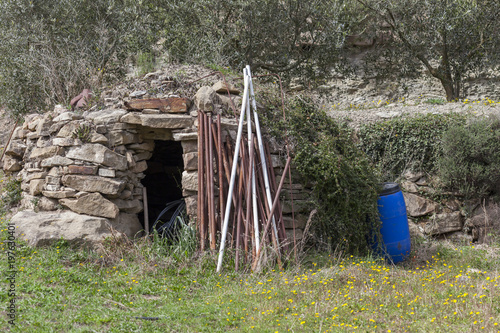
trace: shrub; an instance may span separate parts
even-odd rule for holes
[[[22,198],[21,181],[14,178],[4,178],[3,180],[2,193],[0,205],[1,205],[1,209],[5,210],[9,208],[18,204]]]
[[[358,134],[359,138],[359,147],[370,157],[380,170],[384,181],[393,181],[397,178],[406,170],[433,172],[436,171],[437,159],[441,152],[441,138],[450,126],[465,124],[466,116],[457,114],[452,113],[448,114],[434,114],[422,115],[411,118],[399,118],[382,122],[369,124],[362,126]]]
[[[377,202],[379,187],[379,178],[375,169],[365,154],[355,146],[352,136],[352,131],[346,126],[337,123],[323,111],[319,110],[309,101],[297,97],[288,106],[287,123],[277,123],[275,119],[270,122],[268,116],[267,126],[273,128],[283,136],[287,133],[295,156],[293,162],[296,169],[306,183],[311,183],[313,190],[312,204],[319,210],[312,229],[318,241],[323,242],[334,250],[339,244],[346,245],[348,251],[353,252],[365,253],[370,250],[371,238],[380,235],[376,232],[379,225]]]
[[[444,186],[451,190],[455,190],[466,196],[466,198],[477,197],[483,197],[492,194],[499,195],[500,173],[500,119],[481,119],[474,120],[465,126],[456,125],[449,128],[443,135],[442,144],[443,153],[438,162],[439,175]]]

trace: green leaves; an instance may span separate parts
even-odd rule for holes
[[[88,0],[40,1],[10,0],[0,2],[0,86],[0,104],[16,114],[46,110],[48,106],[58,103],[67,103],[73,97],[79,94],[83,88],[96,88],[103,83],[115,80],[124,74],[124,61],[139,50],[149,51],[155,40],[157,26],[146,21],[151,19],[149,13],[156,9],[130,1],[92,1]]]
[[[338,124],[323,111],[316,109],[312,102],[298,98],[289,103],[286,127],[288,136],[294,148],[294,165],[306,183],[312,183],[313,196],[312,200],[318,211],[318,216],[313,227],[316,237],[316,243],[333,249],[340,244],[347,244],[347,251],[365,253],[370,250],[370,239],[378,234],[379,221],[377,204],[379,179],[375,169],[365,154],[357,148],[353,140],[352,131],[347,125]]]
[[[497,119],[475,119],[465,126],[453,126],[443,134],[443,153],[438,162],[440,179],[447,188],[459,192],[468,198],[477,197],[483,197],[494,194],[499,195],[499,190],[498,185],[500,181],[500,121]]]
[[[382,174],[384,181],[394,181],[406,170],[433,172],[436,168],[436,161],[441,152],[441,138],[451,125],[465,125],[466,116],[455,114],[429,114],[412,118],[399,118],[387,121],[365,125],[361,127],[358,136],[360,140],[359,147],[376,163]]]
[[[177,1],[165,1],[161,6],[171,13],[169,30],[165,37],[167,41],[165,45],[169,54],[173,59],[182,61],[207,62],[240,69],[248,63],[255,72],[260,69],[313,79],[322,76],[330,74],[331,67],[337,65],[345,34],[344,23],[344,10],[340,1],[309,0],[305,1],[294,0],[290,1],[224,0],[204,0],[198,1],[181,0]]]
[[[368,57],[367,69],[373,71],[373,66],[378,76],[390,76],[398,73],[420,75],[427,71],[442,83],[448,102],[458,98],[462,95],[461,85],[468,76],[498,66],[498,46],[500,42],[498,31],[498,19],[499,9],[497,0],[480,3],[473,1],[451,1],[431,0],[427,1],[409,0],[356,0],[364,6],[364,13],[373,17],[368,28],[365,22],[358,28],[372,31],[372,36],[385,45],[377,48]]]

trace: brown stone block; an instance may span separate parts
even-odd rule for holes
[[[96,174],[98,169],[97,166],[85,166],[73,165],[69,165],[68,168],[69,174],[77,174],[90,175],[94,175]]]
[[[188,98],[171,97],[166,99],[142,99],[132,100],[124,103],[125,107],[130,110],[156,109],[158,109],[162,112],[175,113],[186,113],[192,103]]]

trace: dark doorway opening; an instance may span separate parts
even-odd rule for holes
[[[169,202],[182,199],[182,188],[181,184],[182,178],[182,173],[184,169],[182,149],[181,143],[176,141],[165,141],[155,140],[155,147],[152,156],[147,162],[148,167],[143,178],[142,183],[147,189],[148,208],[149,216],[149,225],[151,227],[159,215]],[[141,213],[140,219],[144,227],[144,216]]]

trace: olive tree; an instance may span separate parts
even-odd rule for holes
[[[146,1],[138,2],[130,0],[1,0],[0,4],[0,105],[15,114],[41,110],[48,105],[67,102],[84,88],[94,88],[107,81],[116,79],[123,75],[125,60],[136,52],[150,49],[155,39],[156,27],[152,24],[158,20],[148,19],[155,9],[154,5]]]
[[[500,6],[497,0],[356,0],[364,10],[364,14],[370,17],[367,21],[373,23],[371,28],[363,27],[368,31],[376,32],[378,39],[384,46],[378,49],[376,60],[383,65],[378,68],[380,74],[386,70],[394,72],[395,68],[407,74],[420,74],[425,70],[440,81],[446,93],[447,100],[451,101],[460,98],[464,80],[472,74],[491,69],[497,66],[500,36],[499,22]]]
[[[169,0],[160,5],[170,13],[168,27],[165,31],[165,46],[171,58],[182,61],[197,61],[240,69],[248,63],[255,71],[260,70],[303,76],[313,79],[330,74],[332,66],[337,64],[342,49],[345,32],[345,6],[342,0],[327,1],[323,0],[291,0],[287,1],[275,0]]]

